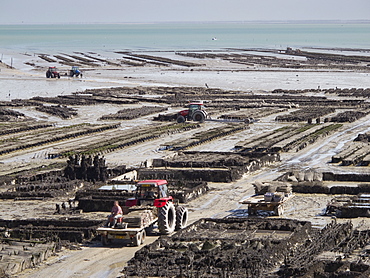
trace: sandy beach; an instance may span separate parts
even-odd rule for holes
[[[267,96],[275,97],[273,90],[282,89],[281,99],[294,90],[300,101],[324,98],[330,101],[338,101],[335,112],[328,113],[328,117],[347,110],[367,111],[368,96],[358,97],[343,96],[329,90],[360,89],[370,88],[370,62],[348,62],[342,63],[323,60],[321,64],[308,64],[309,58],[280,51],[221,50],[213,57],[196,58],[184,51],[188,56],[179,54],[174,51],[135,53],[150,56],[137,61],[127,58],[135,56],[115,52],[89,53],[47,53],[42,55],[35,53],[20,53],[8,50],[0,50],[4,54],[0,69],[0,99],[2,107],[22,113],[31,123],[46,122],[56,128],[82,124],[109,124],[113,122],[99,119],[104,115],[116,113],[120,110],[145,106],[160,106],[168,109],[165,114],[175,113],[183,108],[179,103],[157,102],[150,101],[161,97],[152,87],[169,88],[179,87],[221,90],[231,94],[228,104],[240,105],[235,95],[250,97],[249,104],[265,95],[267,99],[257,103],[271,112],[262,116],[245,130],[194,146],[191,151],[233,152],[238,143],[249,138],[255,138],[275,129],[293,126],[298,123],[274,121],[276,117],[299,110],[303,104],[297,105],[293,100],[289,103],[268,103]],[[303,148],[280,152],[281,161],[264,167],[254,172],[245,173],[241,179],[228,183],[209,183],[210,192],[186,204],[190,212],[190,224],[203,217],[220,218],[229,216],[235,211],[245,209],[238,201],[254,194],[253,183],[257,181],[273,180],[292,170],[303,171],[309,169],[324,172],[367,173],[369,168],[354,166],[342,167],[329,163],[332,156],[346,148],[357,135],[369,132],[370,114],[357,120],[345,123],[335,131],[308,144]],[[79,245],[79,250],[63,250],[34,269],[18,273],[14,277],[24,278],[29,277],[124,277],[121,272],[140,247],[123,246],[103,248],[96,242]],[[0,155],[0,176],[13,176],[20,171],[32,169],[39,165],[47,166],[57,162],[64,163],[66,158],[47,159],[48,155],[95,142],[111,139],[118,132],[126,133],[133,132],[138,128],[148,128],[162,124],[152,120],[158,113],[129,120],[119,120],[120,128],[98,134],[69,138]],[[140,88],[147,93],[142,96],[136,93],[119,95],[116,91],[108,97],[143,97],[139,102],[130,104],[105,103],[101,102],[90,105],[67,105],[77,111],[77,116],[66,119],[39,111],[32,105],[12,105],[16,99],[28,100],[34,97],[52,97],[84,94],[89,89],[118,88]],[[128,167],[139,167],[144,161],[174,156],[175,151],[162,149],[167,143],[191,138],[197,132],[223,128],[225,124],[218,122],[206,122],[199,129],[173,133],[121,149],[103,153],[109,167],[124,165]],[[283,216],[275,216],[312,222],[314,227],[322,227],[333,220],[329,217],[323,216],[322,212],[333,196],[324,194],[298,194]],[[25,208],[34,207],[29,217],[45,217],[45,210],[54,211],[56,202],[64,200],[63,197],[49,200],[41,205],[34,200],[31,204],[24,201],[2,200],[1,218],[18,218],[19,214],[7,212],[15,203]],[[75,64],[79,62],[83,77],[68,77],[71,66],[57,56],[70,57],[76,54],[80,59],[74,58]],[[211,104],[223,102],[215,96],[209,103],[215,118],[226,112],[237,113],[229,109],[221,112],[222,104],[212,108]],[[46,78],[45,73],[49,66],[57,66],[62,78]],[[363,229],[370,228],[370,219],[362,217],[351,220],[356,225],[361,225]],[[275,57],[271,64],[247,61],[251,56],[255,59],[261,57]],[[356,107],[340,106],[341,100],[346,106],[349,99],[364,101]],[[347,54],[370,57],[369,52],[353,50]],[[344,55],[340,50],[327,49],[328,53]],[[94,65],[81,63],[81,58],[94,61]],[[1,192],[10,190],[12,185],[2,185]],[[199,64],[197,66],[180,66],[180,62]],[[87,217],[103,217],[104,213],[92,214]],[[12,136],[2,134],[3,143]],[[46,62],[45,56],[54,59],[54,63]],[[199,50],[197,54],[209,54],[209,51]],[[150,237],[147,243],[153,243],[156,237]],[[139,63],[141,65],[131,65],[127,61]],[[69,268],[68,276],[62,269]],[[55,105],[44,101],[45,106]],[[348,220],[338,219],[339,224]],[[159,58],[169,59],[163,63]],[[309,104],[304,109],[310,110]]]

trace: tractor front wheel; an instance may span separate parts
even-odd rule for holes
[[[160,233],[166,235],[170,234],[175,230],[176,222],[176,213],[175,208],[172,202],[168,202],[164,207],[159,208],[158,219],[158,226]]]
[[[182,206],[178,206],[176,209],[176,225],[175,230],[179,230],[185,228],[187,224],[188,218],[188,212],[187,208],[186,208]]]
[[[177,117],[177,123],[184,123],[186,120],[184,116],[180,115]]]

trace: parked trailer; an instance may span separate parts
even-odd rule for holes
[[[278,216],[282,215],[284,212],[284,203],[295,196],[291,193],[281,193],[281,194],[273,196],[259,195],[255,195],[248,198],[239,202],[239,203],[248,205],[248,214],[251,215],[255,215],[258,210],[268,211],[272,211]],[[271,201],[269,200],[270,198],[271,196]]]

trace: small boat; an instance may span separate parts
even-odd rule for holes
[[[215,37],[213,37],[212,40],[217,40],[217,38]]]

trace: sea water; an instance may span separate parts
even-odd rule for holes
[[[0,25],[0,48],[11,49],[19,51],[47,52],[52,51],[90,51],[98,50],[102,51],[161,50],[175,50],[239,48],[283,48],[290,47],[297,48],[312,47],[335,48],[370,48],[370,23],[352,23],[220,23],[168,23],[146,24],[75,24],[53,25]]]

